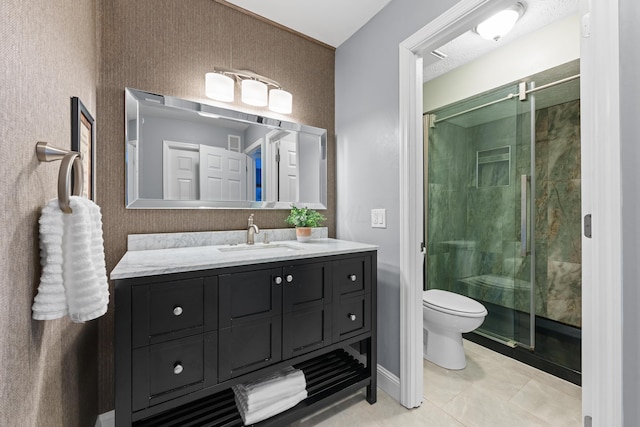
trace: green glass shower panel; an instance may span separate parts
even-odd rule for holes
[[[478,332],[508,344],[531,346],[530,322],[531,291],[530,278],[530,254],[521,255],[521,176],[530,177],[531,167],[529,101],[518,101],[518,86],[511,85],[445,107],[431,113],[430,121],[434,124],[427,129],[426,162],[426,214],[425,223],[427,252],[425,264],[426,289],[443,289],[470,297],[484,304],[489,313]]]

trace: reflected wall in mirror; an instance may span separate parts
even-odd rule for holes
[[[288,209],[292,203],[318,209],[327,209],[327,130],[161,95],[126,88],[125,92],[126,136],[126,208],[154,209],[181,208],[269,208]]]

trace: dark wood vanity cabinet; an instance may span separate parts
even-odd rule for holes
[[[309,397],[294,408],[259,424],[264,425],[285,425],[349,394],[361,387],[367,387],[367,400],[373,404],[376,399],[375,304],[376,272],[376,251],[294,260],[160,276],[115,280],[116,330],[116,426],[141,425],[167,426],[194,425],[243,425],[229,390],[232,385],[256,379],[274,370],[292,365],[305,371]],[[191,413],[202,414],[202,418],[183,423],[181,416],[191,417]]]

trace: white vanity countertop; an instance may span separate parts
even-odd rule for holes
[[[378,246],[328,238],[317,238],[306,243],[302,243],[292,240],[274,241],[270,243],[257,243],[251,247],[245,244],[200,246],[142,250],[128,250],[110,274],[111,280],[203,270],[225,267],[248,265],[342,254],[355,253],[376,250]]]

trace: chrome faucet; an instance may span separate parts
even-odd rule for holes
[[[249,245],[253,245],[254,243],[254,234],[260,233],[259,227],[255,224],[254,223],[253,215],[252,213],[248,219],[247,240],[246,244]]]

